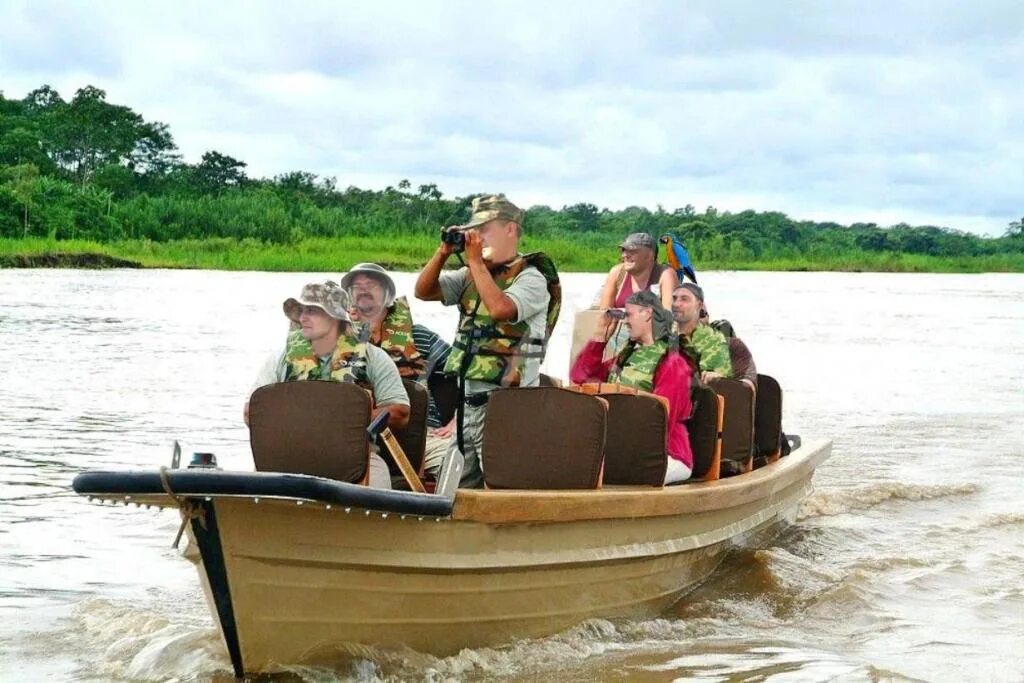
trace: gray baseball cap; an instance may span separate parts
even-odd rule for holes
[[[637,232],[627,236],[619,246],[622,249],[634,249],[647,248],[653,251],[657,256],[658,250],[658,246],[654,237],[647,233],[643,232]]]

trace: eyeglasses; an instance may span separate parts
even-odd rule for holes
[[[382,285],[378,281],[371,278],[367,278],[365,279],[353,281],[350,286],[350,289],[355,290],[377,290],[382,289]]]

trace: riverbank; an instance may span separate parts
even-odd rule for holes
[[[0,268],[156,268],[296,272],[341,272],[358,262],[373,261],[397,271],[417,271],[436,249],[436,238],[431,235],[390,235],[386,236],[305,239],[292,244],[273,244],[252,240],[215,239],[156,242],[145,240],[128,240],[106,243],[79,240],[23,239],[0,239]],[[801,255],[766,259],[695,258],[699,270],[886,272],[978,273],[983,272],[1024,272],[1024,254],[1001,254],[986,256],[943,257],[900,253],[854,252]],[[524,251],[546,251],[564,272],[603,272],[613,263],[616,255],[616,243],[606,236],[590,234],[576,238],[551,238],[531,236],[524,243]]]

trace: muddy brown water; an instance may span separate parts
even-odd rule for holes
[[[756,546],[733,551],[713,577],[667,614],[649,621],[589,621],[556,636],[446,657],[364,651],[333,668],[295,669],[298,680],[713,680],[717,681],[1024,680],[1024,276],[713,272],[700,275],[713,317],[728,317],[749,345],[761,370],[777,377],[786,391],[785,428],[793,433],[834,438],[834,456],[815,475],[815,489],[794,523]],[[84,468],[153,467],[169,462],[171,440],[179,438],[188,450],[214,450],[226,468],[252,469],[240,409],[262,357],[282,339],[281,302],[317,275],[178,271],[97,271],[0,269],[0,680],[219,680],[231,674],[229,660],[207,611],[193,567],[168,547],[178,526],[174,513],[91,505],[68,490],[73,475]],[[545,370],[564,376],[572,311],[588,305],[601,276],[566,275],[566,306]],[[450,338],[455,322],[453,310],[414,302],[415,318]],[[401,274],[398,289],[410,291],[414,276]]]

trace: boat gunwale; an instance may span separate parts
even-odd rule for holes
[[[176,507],[186,498],[244,498],[260,504],[308,504],[316,506],[344,506],[376,513],[414,515],[452,521],[492,524],[523,523],[551,523],[588,520],[657,517],[721,510],[763,499],[811,474],[831,454],[831,440],[806,440],[802,447],[788,456],[752,472],[723,479],[662,487],[627,486],[585,490],[520,490],[458,489],[454,501],[434,494],[381,490],[307,475],[213,470],[150,470],[112,471],[92,470],[79,474],[72,485],[80,495],[119,503]],[[164,486],[164,474],[173,494]]]
[[[609,487],[591,490],[497,490],[459,489],[451,519],[492,524],[532,522],[536,523],[625,518],[657,517],[722,510],[768,497],[802,478],[811,476],[818,465],[830,457],[832,441],[827,439],[806,440],[801,448],[775,462],[745,474],[706,482],[694,482],[662,487]]]

